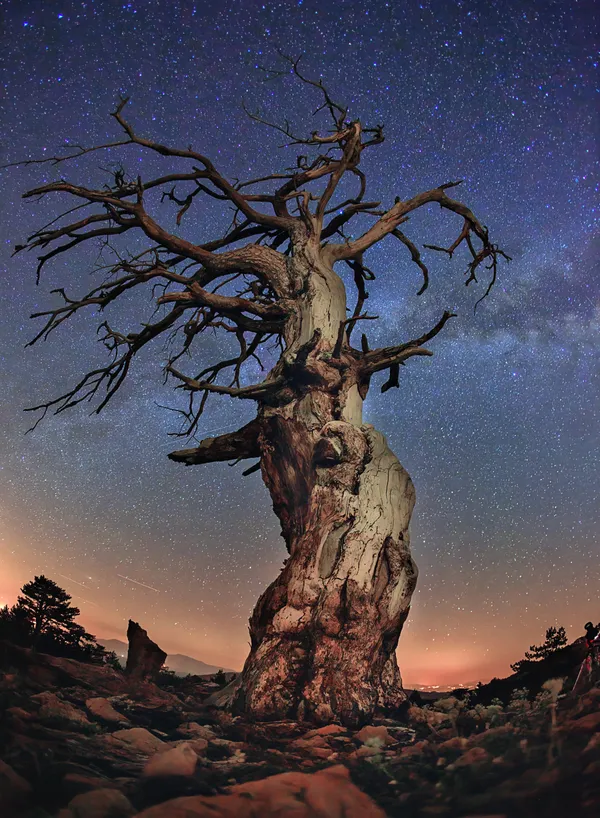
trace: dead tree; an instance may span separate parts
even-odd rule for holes
[[[101,311],[134,287],[152,286],[158,316],[135,331],[116,331],[106,320],[99,327],[111,355],[108,365],[91,370],[64,394],[33,407],[42,417],[99,397],[99,412],[122,385],[138,350],[156,339],[170,337],[172,351],[165,371],[186,394],[185,434],[195,434],[208,398],[218,395],[256,403],[256,417],[244,427],[169,455],[174,462],[190,465],[254,458],[267,485],[290,557],[278,577],[261,596],[250,620],[251,651],[232,697],[233,710],[260,719],[303,718],[322,724],[336,719],[351,726],[366,721],[377,709],[394,709],[405,699],[395,653],[418,574],[410,552],[408,526],[415,499],[413,484],[381,433],[362,420],[362,406],[374,373],[388,371],[382,392],[399,385],[399,370],[411,357],[432,355],[427,346],[452,316],[448,311],[418,338],[394,340],[388,347],[370,349],[364,334],[359,349],[350,342],[357,322],[372,317],[363,312],[373,274],[364,260],[369,248],[381,241],[398,242],[419,269],[424,292],[430,277],[418,247],[400,228],[414,211],[434,203],[460,220],[459,234],[450,247],[425,246],[451,256],[464,245],[468,256],[466,283],[476,282],[479,271],[487,268],[485,296],[495,282],[498,259],[505,256],[470,209],[448,194],[460,182],[450,182],[396,201],[390,208],[366,199],[366,178],[360,167],[363,150],[374,150],[384,139],[382,126],[365,127],[330,96],[322,82],[307,78],[293,59],[288,71],[321,99],[319,110],[332,121],[330,130],[298,136],[289,124],[275,125],[248,111],[251,118],[277,129],[302,152],[293,168],[248,181],[231,182],[208,156],[192,148],[175,148],[138,135],[125,116],[125,98],[112,115],[125,134],[119,141],[37,161],[57,164],[105,148],[136,146],[180,162],[178,170],[151,180],[129,178],[120,167],[105,187],[94,189],[62,179],[26,192],[26,198],[63,194],[78,203],[16,249],[41,249],[37,276],[48,261],[84,243],[137,234],[148,242],[143,252],[116,255],[101,281],[82,297],[72,297],[60,288],[61,306],[38,314],[46,321],[31,343],[45,338],[71,316],[89,306]],[[176,225],[205,196],[234,209],[232,224],[222,237],[198,245],[165,228],[152,217],[147,203],[159,193],[178,207]],[[197,371],[183,371],[206,331],[222,332],[235,340],[237,353]],[[243,372],[276,343],[274,365],[260,382],[248,383]],[[347,309],[346,289],[335,265],[348,265],[357,289],[354,311]],[[345,228],[357,218],[370,220],[357,238],[347,238]],[[339,202],[342,180],[356,182],[356,194]]]

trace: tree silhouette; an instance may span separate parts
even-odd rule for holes
[[[58,413],[97,396],[99,412],[121,387],[138,352],[159,338],[167,343],[166,374],[188,398],[180,413],[183,436],[200,433],[202,414],[210,397],[232,398],[256,404],[256,417],[238,430],[202,440],[196,446],[171,453],[171,460],[188,465],[255,459],[244,475],[261,469],[290,555],[282,572],[260,598],[250,621],[251,653],[231,692],[230,708],[264,719],[301,717],[318,722],[362,723],[377,709],[394,709],[405,700],[395,653],[418,573],[409,549],[408,526],[414,502],[414,486],[381,434],[362,420],[362,407],[374,374],[388,372],[380,391],[399,386],[400,369],[412,358],[432,355],[427,346],[453,316],[449,310],[416,338],[392,339],[389,345],[372,349],[365,333],[356,347],[352,337],[358,324],[376,319],[364,309],[375,274],[366,260],[369,249],[383,240],[396,243],[420,275],[419,295],[429,286],[429,270],[415,242],[401,228],[413,213],[434,204],[461,222],[457,237],[447,248],[432,243],[423,246],[450,259],[464,251],[467,286],[485,274],[484,299],[495,281],[500,257],[508,258],[491,240],[487,229],[467,206],[449,195],[457,180],[385,204],[366,198],[367,178],[360,161],[385,141],[382,125],[366,126],[333,98],[322,82],[305,76],[297,60],[285,57],[284,72],[320,98],[318,114],[329,119],[329,129],[302,135],[287,121],[280,125],[248,110],[251,119],[275,130],[300,151],[293,166],[241,181],[230,181],[206,154],[191,147],[174,147],[139,135],[124,115],[128,99],[122,99],[112,116],[124,135],[115,141],[36,161],[57,166],[101,149],[135,148],[164,158],[165,174],[155,178],[131,177],[120,164],[102,188],[59,179],[30,190],[24,197],[66,196],[77,203],[15,249],[39,250],[38,277],[48,261],[100,240],[104,260],[98,270],[101,280],[82,297],[57,289],[61,304],[36,314],[45,321],[31,343],[43,339],[80,310],[96,315],[133,290],[150,285],[158,312],[139,329],[117,330],[106,319],[97,327],[111,361],[86,373],[71,389],[30,409]],[[211,203],[232,221],[220,237],[199,240],[200,222],[184,230],[184,219],[200,202]],[[207,363],[199,341],[209,333],[221,335],[231,352]],[[177,206],[174,222],[156,220],[162,202]],[[343,269],[355,286],[355,307],[347,309]],[[131,238],[144,240],[133,249],[118,241]]]
[[[75,619],[80,613],[79,609],[71,605],[71,596],[53,581],[41,574],[24,585],[15,605],[10,608],[6,606],[0,610],[0,637],[21,645],[60,655],[65,655],[84,660],[103,659],[107,652],[97,644],[94,636],[86,631]]]
[[[53,581],[42,575],[35,577],[33,581],[26,583],[22,588],[17,600],[16,608],[31,622],[33,645],[37,645],[42,634],[62,635],[75,627],[74,619],[80,614],[80,610],[70,604],[71,596]]]
[[[219,669],[212,677],[212,682],[220,686],[220,687],[224,687],[227,683],[227,678],[223,670]]]
[[[511,665],[511,669],[515,672],[518,672],[526,667],[529,663],[542,660],[547,658],[561,648],[567,645],[566,629],[562,626],[557,627],[551,626],[546,631],[545,636],[545,640],[540,646],[531,645],[528,651],[525,652],[525,658]]]

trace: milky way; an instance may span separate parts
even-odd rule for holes
[[[593,5],[582,2],[281,2],[0,2],[4,14],[2,163],[53,155],[62,146],[99,144],[119,136],[110,114],[122,93],[131,96],[127,114],[140,134],[202,150],[232,179],[285,168],[294,158],[275,134],[249,121],[240,102],[310,132],[318,100],[287,77],[267,83],[256,65],[275,62],[277,47],[298,55],[363,122],[385,124],[386,142],[363,161],[370,180],[367,195],[388,204],[455,178],[464,180],[458,192],[511,257],[489,298],[472,311],[483,287],[463,287],[464,259],[428,255],[432,286],[418,298],[419,272],[393,243],[369,250],[368,265],[378,273],[369,299],[371,345],[399,342],[430,326],[446,307],[460,314],[433,343],[434,358],[410,361],[402,373],[401,388],[381,395],[375,383],[365,407],[365,418],[383,431],[417,487],[411,539],[421,578],[398,654],[407,682],[459,682],[502,674],[551,623],[563,624],[574,638],[588,619],[600,620],[598,439],[600,306],[598,267],[598,60]],[[101,185],[108,177],[102,169],[122,159],[130,172],[150,178],[164,165],[130,147],[58,166],[36,165],[2,171],[3,290],[0,335],[3,372],[0,442],[0,602],[13,600],[21,583],[42,571],[69,589],[87,627],[103,637],[123,636],[129,616],[138,620],[165,649],[238,669],[247,653],[247,618],[257,597],[279,569],[286,554],[261,476],[242,477],[240,468],[222,464],[186,469],[167,460],[165,453],[184,444],[167,434],[178,427],[173,415],[157,404],[175,405],[174,393],[162,383],[162,347],[141,354],[129,382],[100,416],[89,417],[87,406],[50,418],[25,437],[32,420],[21,409],[58,393],[104,356],[94,336],[99,316],[81,314],[42,345],[23,349],[38,324],[27,316],[52,304],[49,289],[60,286],[84,294],[99,249],[87,246],[48,265],[37,288],[33,255],[10,256],[15,246],[61,211],[59,201],[21,201],[21,192],[62,175],[75,182]],[[418,244],[452,242],[461,225],[432,208],[410,221],[407,232]],[[239,427],[252,410],[226,399],[213,401],[203,419],[202,436]],[[199,243],[222,232],[223,212],[203,204],[189,214],[185,231]],[[134,330],[153,313],[149,295],[115,307],[109,318],[118,329]],[[205,354],[219,354],[218,341]]]

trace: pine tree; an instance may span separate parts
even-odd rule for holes
[[[72,632],[81,627],[73,621],[80,614],[80,610],[70,604],[71,596],[53,581],[41,574],[35,577],[33,581],[26,583],[21,589],[21,595],[17,597],[16,611],[28,617],[32,627],[32,642],[34,649],[38,644],[41,636],[47,634],[59,639],[70,631]]]
[[[557,628],[553,626],[547,629],[545,635],[545,642],[538,646],[532,645],[525,654],[525,658],[532,661],[536,661],[540,659],[545,659],[557,650],[567,644],[567,638],[565,628],[561,626]]]
[[[529,663],[539,661],[547,658],[561,648],[567,645],[566,629],[562,626],[557,627],[551,626],[545,631],[545,641],[540,645],[531,645],[525,653],[525,658],[511,665],[511,669],[517,673],[524,669]]]

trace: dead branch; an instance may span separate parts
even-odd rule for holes
[[[489,271],[489,281],[480,301],[487,296],[496,279],[499,258],[509,259],[466,205],[447,196],[447,190],[460,182],[447,183],[383,210],[379,201],[366,201],[367,178],[359,167],[363,150],[383,142],[383,126],[364,127],[358,119],[349,119],[347,106],[337,103],[321,79],[312,79],[300,68],[300,61],[281,53],[286,71],[267,71],[272,76],[290,75],[321,97],[314,114],[325,111],[329,118],[329,130],[309,129],[304,137],[288,122],[272,123],[258,113],[246,112],[255,121],[279,131],[304,150],[293,165],[249,180],[229,180],[205,154],[191,147],[175,147],[139,135],[124,116],[128,98],[122,98],[112,115],[125,138],[93,147],[70,146],[66,153],[15,164],[59,165],[103,149],[126,148],[131,145],[178,162],[174,171],[152,179],[131,178],[120,163],[109,172],[109,182],[98,189],[61,179],[41,185],[24,194],[25,198],[66,196],[77,202],[15,247],[15,252],[38,251],[37,279],[47,262],[88,242],[102,244],[101,259],[95,269],[104,279],[81,297],[54,290],[61,298],[60,305],[33,315],[45,320],[30,344],[43,339],[86,306],[102,313],[126,293],[148,283],[158,316],[137,331],[116,331],[104,320],[97,330],[110,353],[111,361],[89,372],[73,388],[54,399],[30,408],[40,410],[42,417],[103,395],[96,411],[100,411],[121,386],[138,351],[160,335],[169,349],[165,370],[188,396],[188,408],[175,410],[186,422],[176,435],[194,434],[210,394],[267,402],[284,384],[284,376],[267,375],[263,382],[247,386],[244,367],[255,361],[262,368],[263,343],[280,350],[275,372],[284,372],[286,390],[320,346],[327,346],[330,361],[341,370],[356,361],[365,383],[374,372],[390,369],[383,391],[399,384],[399,367],[411,356],[431,354],[424,344],[437,335],[452,314],[448,313],[425,335],[406,343],[370,351],[364,334],[358,351],[349,347],[354,326],[361,320],[375,320],[364,311],[368,284],[376,275],[364,262],[364,252],[390,235],[407,248],[424,278],[419,295],[428,287],[429,272],[415,243],[399,229],[412,212],[433,203],[460,216],[463,222],[459,236],[447,249],[430,243],[424,247],[452,256],[464,244],[469,254],[466,285],[476,281],[481,267]],[[286,356],[308,295],[311,269],[297,275],[296,255],[310,244],[326,268],[344,260],[353,272],[358,297],[351,316],[341,322],[335,341],[314,326],[311,338],[295,354],[292,374]],[[197,243],[178,234],[184,216],[208,197],[233,212],[222,237]],[[205,333],[225,333],[238,349],[207,365],[194,378],[180,372],[174,365],[196,349],[195,343]],[[176,229],[168,231],[148,206],[153,197],[176,207]],[[148,245],[134,256],[118,250],[113,242],[140,236]],[[370,229],[349,240],[353,219],[363,214],[375,219]],[[335,203],[342,179],[357,180],[356,196]],[[244,430],[202,449],[231,450]],[[117,259],[106,264],[106,252],[113,252]]]
[[[472,255],[472,261],[468,264],[466,286],[476,280],[476,270],[483,261],[490,259],[488,267],[492,272],[488,287],[475,306],[488,295],[496,280],[498,258],[502,257],[509,262],[510,257],[496,246],[490,242],[487,229],[483,227],[469,208],[461,202],[451,199],[446,193],[446,189],[459,185],[460,181],[442,184],[437,188],[421,193],[407,201],[397,200],[394,206],[389,210],[365,233],[355,240],[341,245],[328,245],[327,253],[332,264],[339,260],[352,259],[363,253],[370,247],[395,231],[400,223],[406,219],[408,214],[428,204],[437,202],[441,207],[461,215],[464,221],[461,233],[453,246],[446,251],[451,255],[464,238],[469,245]],[[471,232],[481,241],[481,248],[476,252],[471,242]],[[416,255],[407,243],[414,260],[418,263],[425,275],[418,251]],[[437,250],[444,249],[433,246]]]
[[[239,430],[215,437],[206,438],[196,447],[171,452],[168,456],[174,462],[184,463],[186,466],[225,461],[246,459],[260,456],[260,450],[258,442],[259,427],[256,418]]]
[[[441,318],[433,328],[418,338],[395,346],[377,349],[366,353],[361,364],[361,371],[365,377],[369,377],[376,372],[402,364],[409,358],[415,356],[430,356],[434,354],[422,346],[435,337],[443,328],[449,319],[456,316],[452,313],[445,311]],[[383,384],[387,387],[382,391],[387,391],[392,385],[396,386],[397,369],[390,373],[390,379],[393,383]]]

